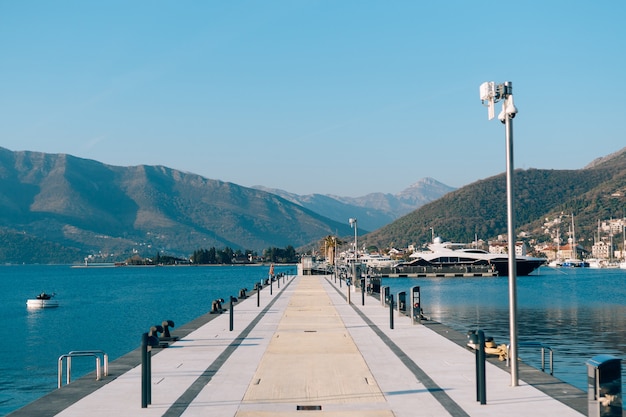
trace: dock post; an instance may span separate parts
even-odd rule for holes
[[[350,304],[351,302],[351,286],[349,282],[347,282],[347,303]]]
[[[229,330],[232,331],[233,331],[234,325],[234,305],[235,297],[231,296],[230,297],[230,302],[229,321]]]
[[[365,279],[363,278],[362,277],[360,281],[361,285],[361,292],[362,306],[366,305],[365,304]]]
[[[257,285],[257,307],[260,307],[260,287],[261,286]]]
[[[478,346],[476,349],[476,372],[477,400],[482,405],[486,404],[486,384],[485,361],[485,338],[483,330],[478,330],[477,334],[478,336]]]
[[[394,329],[394,299],[393,294],[390,294],[389,297],[389,309],[390,325],[390,329]]]
[[[142,342],[141,346],[142,360],[141,383],[141,408],[147,408],[147,405],[151,402],[150,397],[150,383],[149,356],[150,355],[148,343],[148,333],[142,333]]]

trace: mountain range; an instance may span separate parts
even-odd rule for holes
[[[361,197],[344,197],[333,195],[312,194],[306,195],[299,195],[281,190],[258,186],[252,187],[278,195],[285,199],[331,219],[341,222],[347,222],[349,218],[358,218],[358,227],[368,231],[373,231],[390,223],[402,216],[431,201],[435,200],[447,193],[456,189],[426,176],[397,194],[383,193],[371,193]]]
[[[116,167],[64,154],[49,154],[25,151],[15,152],[0,148],[0,262],[27,263],[77,262],[88,254],[114,255],[116,261],[134,253],[147,256],[163,253],[176,256],[187,256],[196,249],[215,247],[260,251],[269,247],[304,246],[321,240],[324,236],[335,235],[349,241],[353,233],[347,218],[358,217],[360,244],[365,246],[398,247],[429,242],[433,234],[455,241],[468,242],[476,238],[491,239],[507,232],[506,178],[504,173],[478,181],[455,190],[429,178],[424,179],[396,195],[377,193],[358,198],[314,194],[301,196],[278,190],[245,187],[159,166]],[[543,231],[546,219],[575,214],[577,241],[590,248],[598,221],[626,217],[626,147],[577,170],[528,169],[515,171],[514,188],[517,232],[523,232],[527,239],[539,242],[552,239]],[[366,235],[367,228],[375,229]]]
[[[549,242],[553,238],[544,231],[545,220],[562,216],[575,216],[576,241],[590,251],[599,221],[622,218],[626,220],[626,148],[607,156],[596,159],[581,170],[552,170],[538,169],[518,170],[514,171],[514,185],[516,229],[518,234],[523,232],[527,240],[534,242]],[[477,238],[487,240],[507,233],[506,174],[504,173],[465,186],[427,204],[391,223],[359,239],[363,245],[405,247],[410,244],[423,244],[431,241],[433,234],[450,241],[471,242]],[[566,243],[567,227],[560,236]]]
[[[362,199],[353,199],[316,195],[303,197],[278,191],[274,193],[207,178],[161,166],[117,167],[64,154],[49,154],[26,151],[14,152],[0,147],[0,261],[14,263],[63,263],[80,261],[89,254],[97,254],[108,260],[121,260],[133,254],[153,256],[157,253],[188,257],[194,250],[213,247],[260,251],[270,247],[302,246],[331,234],[348,235],[352,232],[347,218],[360,216],[359,233],[365,233],[365,226],[375,228],[417,207],[420,202],[439,197],[451,188],[427,178],[396,196],[385,194],[373,194]],[[375,207],[367,207],[367,201],[379,200]]]

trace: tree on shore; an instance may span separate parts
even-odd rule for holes
[[[334,265],[336,256],[336,248],[340,247],[344,242],[335,236],[329,235],[322,239],[320,246],[320,252],[324,254],[324,256],[328,263]]]

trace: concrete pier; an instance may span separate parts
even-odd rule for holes
[[[537,370],[521,365],[519,387],[510,387],[510,376],[503,363],[487,362],[487,404],[477,402],[475,376],[475,354],[463,345],[465,336],[437,324],[413,325],[408,317],[396,317],[393,330],[389,328],[389,312],[375,298],[367,297],[362,307],[360,295],[347,304],[345,284],[341,289],[330,276],[311,275],[290,278],[271,294],[268,286],[261,290],[259,307],[255,295],[235,305],[234,330],[229,331],[229,313],[201,318],[171,333],[182,336],[180,340],[163,349],[152,351],[151,402],[146,408],[141,408],[141,371],[139,351],[134,351],[110,364],[109,376],[100,381],[86,376],[11,414],[12,417],[157,416],[218,416],[257,417],[319,415],[340,417],[479,416],[586,416],[586,393]]]

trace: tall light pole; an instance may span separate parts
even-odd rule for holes
[[[334,247],[333,252],[334,275],[334,281],[336,284],[337,280],[337,237],[335,236],[333,236]]]
[[[513,187],[514,164],[513,149],[513,119],[518,111],[513,102],[512,83],[508,81],[497,85],[493,82],[485,82],[480,87],[480,96],[482,103],[488,106],[488,116],[490,121],[495,117],[494,102],[503,101],[502,108],[498,118],[505,126],[506,154],[507,159],[506,168],[507,203],[508,241],[508,260],[509,294],[510,340],[511,386],[519,386],[517,355],[518,344],[517,339],[517,306],[516,283],[515,230],[514,200]]]
[[[357,266],[358,256],[357,235],[357,219],[355,218],[350,218],[349,221],[350,225],[354,228],[355,237],[354,238],[354,254],[355,252],[353,267],[353,278],[355,282],[354,285],[356,285],[357,275]]]

